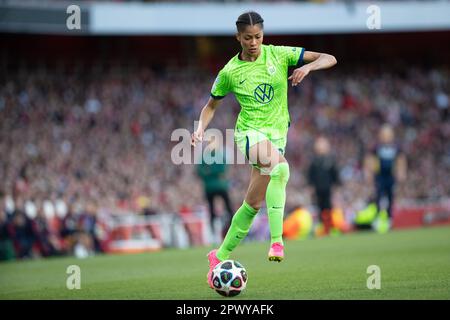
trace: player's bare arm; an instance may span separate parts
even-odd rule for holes
[[[404,154],[400,154],[396,162],[396,177],[398,180],[401,183],[405,181],[407,177],[407,160],[405,155]]]
[[[374,175],[377,169],[378,163],[376,157],[370,154],[369,154],[365,156],[364,161],[363,169],[364,171],[364,177],[365,181],[369,184],[373,183]]]
[[[337,62],[336,58],[332,55],[329,54],[310,51],[305,51],[304,53],[303,60],[306,64],[294,70],[292,74],[288,79],[292,81],[292,86],[296,86],[312,71],[330,68],[330,67],[334,66]]]
[[[203,108],[200,115],[198,127],[194,133],[192,133],[191,138],[191,145],[194,146],[199,142],[203,141],[203,134],[213,117],[216,109],[220,104],[222,100],[216,99],[214,99],[210,97],[207,103]]]

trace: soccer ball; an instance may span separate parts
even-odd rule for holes
[[[238,261],[232,260],[225,260],[220,263],[213,269],[212,276],[212,280],[215,291],[220,294],[227,297],[231,297],[236,296],[242,292],[246,287],[247,282],[248,278],[247,273],[245,269]]]

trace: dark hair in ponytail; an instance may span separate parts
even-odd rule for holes
[[[244,13],[239,16],[236,22],[236,24],[238,32],[243,32],[247,26],[252,26],[257,24],[261,24],[261,29],[263,29],[263,24],[264,20],[262,18],[258,13],[253,11],[249,11]]]

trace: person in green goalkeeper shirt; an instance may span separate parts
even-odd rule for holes
[[[252,165],[250,183],[243,203],[234,215],[227,233],[220,247],[208,253],[209,267],[207,282],[213,288],[211,276],[213,268],[221,261],[229,259],[231,253],[246,236],[256,214],[265,200],[268,214],[271,243],[268,255],[270,261],[282,261],[284,257],[284,248],[282,236],[283,219],[286,196],[286,186],[290,175],[288,163],[284,156],[290,122],[287,101],[288,80],[296,87],[311,71],[332,67],[337,62],[334,56],[328,54],[308,51],[301,47],[263,45],[263,18],[257,13],[252,11],[241,14],[236,21],[237,30],[236,37],[242,48],[220,71],[212,87],[211,96],[201,112],[197,129],[191,134],[191,142],[193,146],[202,141],[204,133],[222,99],[229,93],[233,92],[241,107],[235,127],[235,143]],[[288,67],[297,67],[288,78]]]
[[[226,232],[230,224],[233,213],[232,205],[230,200],[229,191],[229,186],[230,182],[227,176],[228,167],[226,159],[226,150],[224,150],[222,145],[216,141],[212,141],[206,148],[203,153],[203,157],[201,163],[197,165],[196,172],[199,177],[202,181],[204,186],[205,197],[208,203],[210,218],[210,227],[214,236],[214,223],[216,218],[218,217],[214,201],[216,197],[222,198],[226,211],[222,218],[222,230],[220,230],[220,238],[224,237],[223,232]]]

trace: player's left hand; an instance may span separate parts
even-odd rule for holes
[[[399,183],[404,183],[406,180],[406,174],[402,173],[398,173],[400,174],[397,174],[397,179]]]
[[[288,79],[288,80],[292,80],[292,86],[297,86],[304,78],[304,77],[308,75],[310,71],[306,64],[305,66],[303,66],[294,70],[292,74]]]

